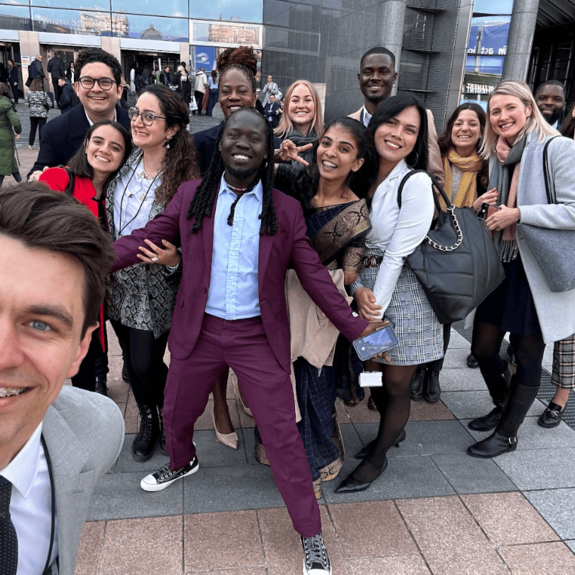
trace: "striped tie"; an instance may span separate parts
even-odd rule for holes
[[[5,575],[16,575],[18,566],[18,543],[16,531],[11,519],[10,510],[10,506],[12,483],[0,475],[0,574]]]

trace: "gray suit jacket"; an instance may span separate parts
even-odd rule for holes
[[[517,204],[521,212],[521,219],[518,225],[527,224],[544,228],[575,230],[575,171],[573,167],[575,160],[575,141],[564,137],[557,138],[550,143],[548,150],[549,166],[554,190],[559,204],[550,206],[547,201],[543,169],[543,153],[544,143],[540,143],[533,132],[529,135],[521,161],[518,187]],[[575,333],[575,290],[558,293],[551,292],[542,270],[529,246],[518,237],[518,246],[534,300],[545,343],[549,343],[563,339]]]
[[[101,395],[68,386],[64,386],[61,392],[47,412],[43,422],[43,433],[51,460],[55,487],[58,528],[58,541],[59,575],[74,575],[76,559],[82,528],[87,516],[91,499],[95,486],[116,460],[120,452],[124,438],[124,419],[119,409],[113,401]]]

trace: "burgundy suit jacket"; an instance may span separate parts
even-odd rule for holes
[[[290,373],[290,335],[285,293],[285,280],[287,269],[294,267],[302,284],[312,299],[344,336],[350,340],[356,339],[369,324],[354,315],[334,284],[329,273],[322,265],[308,238],[302,209],[298,201],[274,189],[273,196],[279,228],[274,236],[266,234],[260,237],[258,272],[258,285],[262,322],[272,349],[281,366]],[[204,217],[201,228],[194,234],[190,233],[195,218],[187,219],[189,205],[201,180],[183,182],[165,210],[144,227],[114,242],[113,246],[117,257],[111,272],[141,262],[137,257],[139,246],[145,246],[143,239],[148,239],[160,246],[163,238],[173,243],[179,236],[181,241],[183,274],[176,301],[169,340],[170,353],[177,359],[186,359],[192,352],[200,334],[210,285],[214,232],[215,203],[211,217]]]

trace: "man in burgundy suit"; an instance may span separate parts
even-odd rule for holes
[[[304,573],[317,574],[332,573],[321,535],[320,516],[303,444],[296,425],[293,393],[290,378],[290,336],[284,288],[286,270],[294,267],[304,288],[337,328],[350,340],[369,333],[382,326],[381,322],[369,324],[354,316],[308,240],[301,206],[297,201],[273,189],[273,135],[264,118],[253,109],[243,109],[230,116],[221,132],[213,161],[204,179],[183,183],[164,212],[141,229],[113,243],[117,258],[113,271],[141,261],[151,264],[174,263],[160,246],[163,240],[171,242],[180,236],[183,262],[183,277],[176,302],[169,342],[171,361],[165,393],[163,416],[170,463],[144,478],[140,486],[147,491],[159,491],[178,479],[198,471],[198,460],[192,439],[195,421],[203,412],[220,374],[227,365],[233,369],[262,436],[276,484],[286,504],[296,531],[301,534],[304,551]]]

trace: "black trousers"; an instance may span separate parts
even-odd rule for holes
[[[30,126],[29,145],[33,146],[34,144],[36,133],[37,128],[39,128],[39,141],[41,140],[41,136],[43,128],[47,121],[47,118],[41,117],[30,116]]]
[[[154,406],[163,407],[165,386],[168,373],[168,369],[163,360],[169,334],[169,330],[156,339],[151,331],[141,330],[125,326],[118,321],[110,320],[123,352],[124,362],[130,377],[130,384],[136,401],[138,405]]]
[[[81,364],[77,375],[72,377],[72,386],[91,391],[95,391],[95,387],[96,377],[102,378],[106,376],[109,370],[108,365],[108,353],[103,351],[100,341],[99,330],[94,330],[87,354]],[[105,325],[103,327],[106,346],[107,349],[107,335]]]

